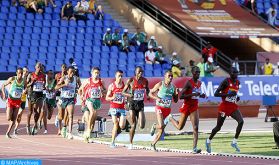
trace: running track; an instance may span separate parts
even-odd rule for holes
[[[97,144],[89,144],[75,140],[68,140],[57,136],[54,127],[48,128],[52,130],[48,135],[42,135],[42,132],[35,136],[31,136],[25,135],[25,128],[19,131],[20,135],[11,139],[5,139],[4,133],[7,128],[7,123],[5,119],[5,114],[2,110],[0,113],[0,158],[11,159],[41,159],[44,165],[62,164],[69,165],[91,164],[102,165],[131,165],[129,164],[138,165],[142,164],[155,165],[163,165],[167,164],[176,165],[183,165],[187,164],[198,165],[233,165],[231,164],[247,165],[251,164],[256,165],[278,165],[278,161],[272,160],[266,160],[246,158],[225,157],[187,154],[177,153],[159,152],[157,153],[152,151],[140,150],[134,150],[130,151],[123,147],[119,147],[112,149],[105,145]],[[25,116],[22,121],[26,121]]]

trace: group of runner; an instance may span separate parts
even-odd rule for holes
[[[47,133],[47,120],[52,119],[53,110],[57,105],[58,111],[56,125],[58,128],[58,134],[69,139],[73,139],[72,131],[73,125],[73,118],[77,95],[79,95],[82,102],[83,120],[86,124],[84,135],[84,140],[88,142],[94,129],[95,122],[99,111],[102,105],[102,98],[110,102],[109,114],[112,118],[113,125],[112,134],[112,138],[110,147],[115,148],[115,140],[117,136],[126,125],[126,113],[129,109],[130,117],[130,144],[127,149],[133,149],[133,140],[137,124],[142,130],[145,126],[144,99],[154,99],[156,102],[155,110],[157,122],[153,124],[150,132],[152,136],[157,132],[150,147],[157,152],[156,145],[162,135],[167,124],[170,122],[179,130],[183,129],[189,115],[193,128],[193,153],[200,153],[201,149],[197,148],[199,122],[198,99],[208,97],[201,91],[200,70],[197,66],[192,68],[192,78],[186,83],[181,92],[173,83],[173,73],[169,70],[165,72],[163,81],[158,82],[150,91],[148,81],[143,75],[144,71],[141,67],[136,67],[135,72],[135,76],[128,79],[125,84],[123,80],[123,71],[117,70],[115,74],[115,80],[106,88],[103,81],[100,77],[100,70],[97,66],[91,69],[91,77],[81,82],[80,78],[77,76],[75,68],[71,66],[67,68],[64,63],[61,67],[61,72],[54,76],[54,72],[50,70],[44,73],[43,65],[38,62],[35,67],[35,72],[29,73],[27,68],[18,68],[16,72],[16,76],[9,78],[2,86],[2,99],[7,99],[7,118],[9,122],[9,126],[6,133],[6,138],[11,138],[10,134],[13,126],[15,125],[14,132],[16,135],[25,107],[26,99],[28,99],[28,106],[29,112],[27,116],[27,134],[32,135],[37,134],[38,128],[44,126],[45,134]],[[234,149],[239,152],[240,150],[237,144],[237,140],[241,131],[244,121],[236,103],[240,100],[237,94],[240,84],[237,78],[238,71],[233,67],[230,72],[230,77],[225,79],[218,88],[215,93],[215,97],[221,97],[222,101],[219,107],[219,111],[216,126],[207,140],[206,138],[206,151],[211,153],[211,141],[215,135],[221,128],[227,116],[234,118],[238,123],[235,136],[231,144]],[[179,98],[185,101],[179,110],[181,114],[177,122],[171,114],[172,101],[177,102]],[[30,126],[30,119],[34,112],[34,124],[32,130]],[[9,91],[4,87],[10,84]]]

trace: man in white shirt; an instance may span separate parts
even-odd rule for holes
[[[279,75],[279,62],[277,62],[277,66],[274,66],[274,70],[273,74],[275,75]]]
[[[89,9],[89,3],[85,0],[81,0],[81,5],[84,9],[87,13]]]
[[[154,47],[150,46],[148,47],[148,51],[145,52],[145,58],[146,64],[152,64],[156,63],[155,60],[155,51],[154,53],[153,48]]]

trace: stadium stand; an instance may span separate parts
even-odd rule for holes
[[[46,69],[53,69],[59,72],[61,63],[67,63],[69,58],[74,58],[78,66],[81,77],[89,77],[91,66],[96,66],[101,68],[101,77],[114,77],[112,73],[118,69],[124,70],[124,76],[133,76],[134,66],[141,66],[146,69],[145,76],[150,77],[154,76],[158,77],[162,76],[164,71],[170,68],[170,65],[154,66],[149,64],[145,64],[143,52],[137,52],[137,47],[131,47],[132,51],[127,54],[118,50],[118,48],[113,46],[112,47],[102,46],[102,36],[107,28],[111,28],[113,32],[115,28],[120,28],[123,33],[121,25],[108,14],[105,13],[104,20],[95,20],[94,16],[88,14],[88,21],[66,21],[60,19],[60,11],[62,7],[66,2],[65,0],[58,1],[56,8],[46,7],[44,14],[39,14],[27,13],[24,7],[20,6],[16,7],[12,6],[10,1],[6,0],[2,0],[0,7],[0,59],[1,63],[0,72],[14,72],[18,66],[27,66],[32,71],[36,62],[39,61],[46,65]],[[73,0],[73,6],[78,0]]]

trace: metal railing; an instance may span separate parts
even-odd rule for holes
[[[146,0],[127,0],[127,1],[141,10],[146,14],[152,18],[167,29],[189,45],[196,50],[201,53],[203,48],[206,47],[206,46],[208,42],[202,38],[194,32],[186,25],[182,24],[174,19],[166,13],[162,11],[152,4],[150,3]],[[218,65],[223,69],[228,72],[233,61],[230,57],[226,56],[225,54],[218,50],[218,51],[215,58],[217,65]],[[243,69],[242,74],[255,74],[256,69],[254,68],[256,67],[258,62],[256,61],[239,61],[239,64],[241,64],[241,69]]]

